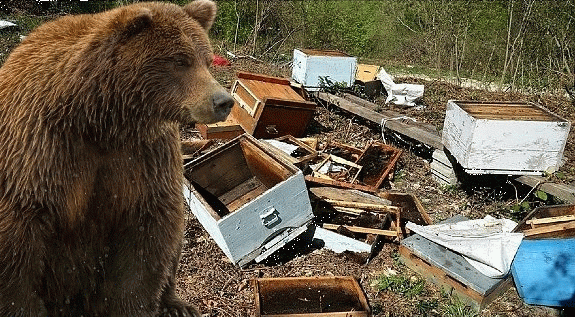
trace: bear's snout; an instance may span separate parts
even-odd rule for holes
[[[218,91],[213,94],[212,99],[215,114],[218,120],[222,121],[226,119],[230,112],[232,107],[234,104],[234,100],[232,96],[228,93],[224,91]]]

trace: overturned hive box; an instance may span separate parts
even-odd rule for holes
[[[293,55],[292,79],[301,84],[308,90],[313,91],[319,89],[321,82],[321,78],[325,78],[334,83],[344,83],[348,87],[354,83],[356,71],[357,58],[338,51],[329,50],[295,49]]]
[[[442,140],[444,145],[456,159],[459,164],[470,174],[502,174],[525,175],[539,175],[544,171],[555,171],[560,167],[563,155],[564,148],[570,128],[570,122],[533,103],[517,102],[493,102],[459,101],[450,100],[447,105],[446,115],[443,129]]]
[[[240,72],[232,87],[232,94],[236,102],[230,113],[246,132],[257,138],[275,138],[287,135],[298,137],[303,136],[308,125],[314,114],[316,107],[315,103],[307,101],[290,86],[289,80],[264,75]]]
[[[311,316],[316,317],[325,316],[340,317],[365,317],[370,316],[370,309],[365,295],[356,280],[352,277],[342,277],[332,276],[329,277],[258,278],[252,281],[255,295],[256,316],[265,317]]]
[[[185,165],[185,176],[184,195],[190,206],[192,212],[218,245],[233,263],[242,266],[255,259],[259,262],[305,231],[313,216],[310,202],[302,172],[287,160],[275,156],[257,140],[245,134],[237,138]]]

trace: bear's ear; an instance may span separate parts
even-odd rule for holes
[[[124,10],[121,10],[113,19],[111,26],[120,36],[120,38],[124,39],[128,39],[141,32],[147,28],[152,24],[152,13],[149,9],[145,8],[134,8],[128,7]]]
[[[215,18],[217,9],[216,5],[213,1],[209,0],[197,0],[190,3],[184,7],[184,11],[192,18],[195,20],[207,31],[211,28]]]

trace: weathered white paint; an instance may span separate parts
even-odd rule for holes
[[[555,171],[560,167],[563,155],[564,148],[570,128],[570,121],[559,118],[555,121],[501,120],[489,119],[476,119],[457,105],[456,101],[450,100],[447,107],[442,137],[443,144],[469,174],[482,174],[486,173],[497,174],[531,175],[540,174],[544,171]]]
[[[292,72],[292,79],[301,84],[308,90],[312,91],[317,90],[320,85],[320,77],[327,77],[334,82],[345,82],[349,87],[354,83],[357,64],[357,58],[349,56],[331,56],[309,55],[297,49],[294,49]]]
[[[277,243],[284,244],[292,240],[304,231],[300,229],[305,226],[314,218],[302,171],[298,172],[271,188],[233,212],[218,220],[214,219],[210,212],[211,208],[194,188],[190,186],[184,186],[184,195],[190,206],[192,212],[226,255],[234,264],[243,265],[258,257],[261,253],[274,246],[265,245],[277,235],[288,232],[282,239],[278,239]],[[258,260],[264,260],[260,256]]]

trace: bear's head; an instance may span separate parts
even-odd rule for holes
[[[233,99],[217,82],[209,72],[213,57],[207,33],[213,23],[216,13],[216,5],[210,0],[196,0],[183,7],[165,3],[142,3],[117,9],[110,12],[102,34],[105,44],[100,37],[95,39],[95,50],[88,52],[98,55],[93,57],[114,68],[112,77],[102,84],[109,85],[111,80],[125,87],[113,87],[125,92],[124,106],[141,107],[140,103],[153,105],[156,113],[149,114],[164,120],[171,120],[183,123],[210,123],[225,120],[233,105]],[[129,100],[138,97],[143,100]],[[149,111],[152,107],[144,107]]]

